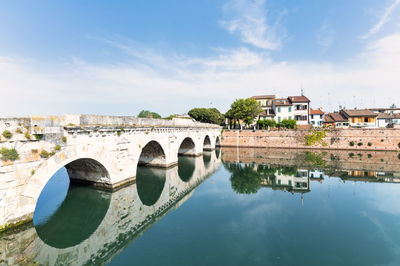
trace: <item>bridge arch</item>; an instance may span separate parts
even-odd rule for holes
[[[203,142],[203,150],[207,151],[211,151],[212,149],[211,141],[209,136],[207,135],[206,135]]]
[[[196,156],[196,146],[192,138],[188,137],[186,137],[181,143],[178,150],[178,155],[192,156]]]
[[[166,166],[166,155],[160,143],[154,140],[151,140],[143,147],[138,161],[138,165],[141,166],[155,166],[162,167]]]

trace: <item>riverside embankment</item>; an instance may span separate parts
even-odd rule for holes
[[[222,134],[221,145],[227,147],[251,147],[274,148],[318,149],[349,150],[363,150],[386,151],[396,151],[400,150],[400,129],[329,129],[327,130],[259,130],[255,131],[245,130],[224,130]]]

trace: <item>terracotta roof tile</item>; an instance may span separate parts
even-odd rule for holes
[[[324,113],[321,109],[317,109],[313,110],[315,109],[310,109],[310,114],[315,115],[323,115]]]
[[[255,99],[275,99],[275,95],[261,95],[257,96],[253,96],[250,98]]]
[[[310,102],[310,100],[305,96],[290,96],[288,97],[291,102],[295,103]]]

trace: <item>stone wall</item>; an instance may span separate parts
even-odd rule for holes
[[[306,135],[311,133],[307,130],[259,130],[254,132],[249,130],[224,130],[222,134],[221,145],[232,147],[257,147],[280,148],[307,148],[328,149],[363,150],[371,150],[394,151],[400,150],[400,129],[334,129],[332,130],[326,130],[326,135],[321,142],[308,146],[306,144]],[[354,142],[353,146],[349,143]]]

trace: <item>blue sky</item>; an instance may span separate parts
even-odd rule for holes
[[[3,100],[2,116],[36,114],[89,113],[135,115],[142,109],[149,109],[165,115],[187,112],[191,107],[216,107],[225,112],[234,99],[260,94],[275,94],[282,96],[299,94],[301,85],[314,106],[332,110],[339,106],[354,107],[387,106],[394,103],[400,106],[400,0],[337,0],[333,1],[289,0],[179,0],[163,1],[0,1],[0,90]]]

